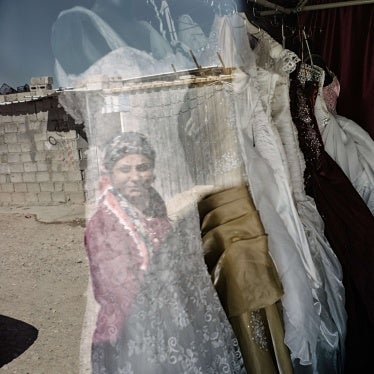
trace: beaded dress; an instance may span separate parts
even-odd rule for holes
[[[304,176],[305,192],[314,199],[325,224],[325,234],[341,263],[343,271],[343,280],[346,292],[346,308],[348,316],[346,346],[346,362],[345,369],[349,372],[364,372],[370,363],[371,342],[373,330],[374,300],[371,289],[374,280],[372,271],[374,264],[374,219],[369,210],[342,170],[327,153],[324,148],[323,142],[314,113],[314,107],[321,76],[321,70],[301,63],[292,75],[290,87],[291,111],[294,124],[297,128],[300,147],[304,154],[306,165]]]

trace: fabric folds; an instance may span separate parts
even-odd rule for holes
[[[258,213],[245,186],[233,188],[216,193],[202,200],[199,204],[204,255],[214,285],[231,324],[238,339],[248,373],[292,373],[292,367],[289,352],[284,343],[284,330],[281,315],[276,305],[284,292],[276,268],[268,251],[267,238]]]

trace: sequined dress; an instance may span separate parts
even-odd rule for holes
[[[374,265],[374,219],[369,210],[342,170],[327,153],[324,148],[323,142],[314,113],[314,107],[320,79],[320,70],[301,63],[292,75],[290,88],[291,110],[293,121],[297,128],[300,147],[304,154],[306,165],[304,176],[304,182],[307,194],[314,198],[318,209],[325,223],[325,234],[342,265],[343,271],[343,280],[346,292],[346,309],[348,314],[346,348],[346,372],[364,372],[370,366],[372,349],[371,345],[374,323],[374,300],[372,290],[374,279],[373,269]]]

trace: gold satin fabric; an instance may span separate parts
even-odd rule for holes
[[[226,313],[237,337],[248,373],[264,374],[281,373],[293,373],[289,352],[284,343],[284,330],[281,315],[276,304],[281,298],[283,291],[277,271],[268,251],[267,238],[258,213],[248,192],[246,186],[228,189],[209,196],[199,203],[199,208],[204,254],[205,260],[213,282]]]

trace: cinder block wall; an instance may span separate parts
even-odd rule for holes
[[[82,163],[84,156],[84,149],[80,148],[81,140],[75,130],[64,132],[47,131],[48,112],[39,112],[34,114],[16,115],[0,115],[0,206],[15,205],[20,206],[70,204],[83,203],[85,199],[83,181]]]

